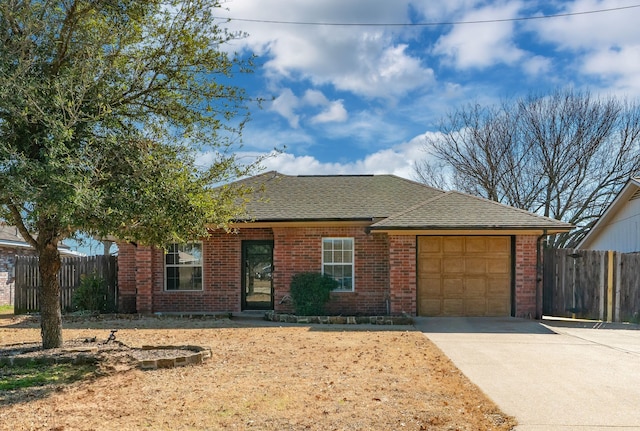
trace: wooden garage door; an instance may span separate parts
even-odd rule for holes
[[[511,311],[511,237],[505,236],[425,236],[418,239],[418,315],[423,316],[509,316]]]

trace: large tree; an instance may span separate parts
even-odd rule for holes
[[[233,150],[248,114],[245,93],[230,81],[235,74],[251,70],[251,60],[231,55],[224,49],[238,34],[230,34],[212,17],[219,0],[65,0],[53,1],[5,0],[0,3],[0,219],[17,226],[23,237],[37,250],[42,285],[40,292],[42,341],[44,349],[62,345],[62,328],[57,273],[60,266],[59,242],[79,232],[105,237],[111,235],[137,243],[156,245],[206,235],[206,225],[223,226],[241,210],[234,202],[240,191],[216,186],[251,169],[235,160]],[[208,167],[196,162],[204,150],[217,155]]]
[[[547,95],[534,95],[504,102],[501,106],[487,107],[472,105],[461,108],[448,115],[440,124],[439,133],[430,135],[425,146],[428,156],[414,166],[418,178],[426,183],[444,188],[453,188],[576,225],[580,229],[556,238],[555,244],[569,246],[576,243],[601,214],[625,182],[640,170],[640,106],[611,97],[603,98],[570,89],[562,89]]]

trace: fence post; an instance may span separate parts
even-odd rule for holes
[[[616,273],[615,288],[616,286],[615,295],[615,321],[620,323],[621,319],[621,311],[620,307],[621,299],[621,282],[622,258],[621,253],[616,253]]]
[[[607,282],[607,322],[612,322],[613,318],[613,285],[614,267],[613,269],[614,261],[614,253],[611,249],[607,252],[608,256],[608,271]]]
[[[605,311],[605,265],[606,255],[603,253],[601,257],[600,264],[600,285],[599,308],[599,319],[604,322],[605,315],[604,317]]]

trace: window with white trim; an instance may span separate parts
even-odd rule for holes
[[[202,242],[189,242],[187,243],[173,243],[168,246],[165,256],[165,289],[168,291],[194,291],[202,290]]]
[[[330,276],[339,282],[339,286],[335,291],[354,291],[354,242],[353,238],[322,238],[322,254],[323,258],[322,265],[322,273]]]

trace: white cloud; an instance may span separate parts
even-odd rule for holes
[[[299,124],[299,115],[295,114],[295,110],[301,105],[298,99],[289,88],[283,90],[279,96],[272,101],[271,105],[271,109],[287,119],[292,128],[298,128]]]
[[[542,56],[537,55],[532,57],[525,60],[522,67],[527,74],[531,76],[538,76],[543,75],[550,71],[552,66],[551,60]]]
[[[241,46],[268,59],[264,66],[275,81],[282,77],[309,80],[317,85],[329,84],[341,90],[372,98],[394,98],[433,82],[434,74],[432,69],[422,64],[421,59],[407,52],[406,45],[397,41],[397,36],[408,30],[401,28],[344,26],[321,26],[232,21],[228,25],[233,29],[246,31],[250,36],[238,42]],[[230,11],[219,14],[224,16],[250,19],[305,22],[362,23],[387,22],[408,22],[409,0],[386,2],[376,2],[373,8],[369,0],[359,0],[355,1],[325,0],[321,2],[310,2],[306,0],[289,0],[284,8],[280,0],[243,0],[227,4]]]
[[[305,103],[311,106],[326,106],[329,102],[325,95],[320,91],[316,90],[308,89],[305,93],[303,98]]]
[[[637,23],[638,9],[624,9],[591,14],[583,14],[535,21],[527,24],[527,28],[535,33],[541,41],[555,46],[566,58],[573,59],[571,66],[577,75],[590,80],[600,86],[602,90],[627,96],[640,96],[640,83],[637,78],[640,71],[640,27]],[[631,0],[577,0],[563,3],[558,13],[575,13],[629,6],[638,3]],[[602,84],[610,86],[602,89]]]
[[[514,64],[526,56],[526,52],[516,46],[514,40],[514,22],[494,22],[479,24],[456,24],[451,31],[439,39],[434,48],[434,53],[445,57],[459,69],[478,68],[484,68],[492,66],[498,63]],[[515,18],[522,7],[520,0],[514,2],[494,4],[475,10],[471,10],[461,17],[458,21],[478,21]]]
[[[372,153],[359,160],[343,163],[336,162],[324,163],[312,156],[305,155],[299,156],[286,152],[275,155],[266,159],[263,163],[265,170],[275,170],[284,174],[293,175],[370,174],[391,174],[410,179],[414,179],[414,163],[426,157],[424,149],[425,143],[424,139],[427,132],[399,145]]]
[[[299,128],[301,116],[300,111],[308,111],[313,108],[320,108],[320,112],[315,114],[311,114],[310,123],[313,124],[337,122],[343,122],[347,120],[348,114],[343,104],[342,100],[331,101],[321,92],[317,90],[307,90],[302,98],[295,95],[291,89],[287,88],[282,90],[280,95],[271,103],[270,109],[288,120],[290,126],[295,129]]]
[[[640,76],[640,45],[629,45],[619,49],[609,48],[596,51],[587,56],[584,61],[583,70],[586,74],[599,77],[610,82],[611,86],[610,91],[615,93],[619,93],[623,96],[640,96],[640,81],[637,76]]]
[[[338,100],[330,103],[324,111],[316,115],[311,119],[311,123],[315,124],[337,122],[343,122],[347,120],[348,116],[347,112],[343,105],[342,101]]]
[[[638,9],[631,9],[588,14],[583,14],[533,21],[528,24],[529,28],[537,32],[539,38],[544,41],[552,43],[562,49],[569,50],[585,50],[589,51],[602,49],[603,47],[618,46],[637,43],[640,38],[640,27],[637,23]],[[637,4],[637,1],[629,0],[577,0],[558,3],[564,6],[556,13],[576,13],[621,7]]]

